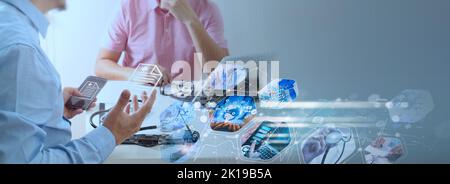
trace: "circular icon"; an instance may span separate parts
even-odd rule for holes
[[[250,145],[245,145],[241,147],[241,150],[243,155],[247,155],[250,151],[251,148]]]

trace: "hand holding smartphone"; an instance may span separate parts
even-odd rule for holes
[[[67,108],[74,109],[80,109],[87,110],[91,104],[95,101],[95,99],[98,94],[106,84],[107,80],[103,78],[93,76],[89,76],[80,86],[79,88],[78,88],[81,94],[81,96],[73,96],[68,100],[66,104],[65,104]]]

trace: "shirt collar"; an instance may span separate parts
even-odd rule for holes
[[[30,19],[32,23],[38,31],[43,37],[46,37],[47,31],[49,25],[48,21],[44,15],[37,7],[32,4],[30,0],[0,0],[1,1],[8,3],[18,9]]]
[[[159,6],[160,1],[158,0],[150,0],[150,7],[151,9],[155,10],[160,7]]]

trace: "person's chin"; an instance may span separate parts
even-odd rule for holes
[[[64,11],[68,8],[64,5],[60,6],[56,9],[59,11]]]

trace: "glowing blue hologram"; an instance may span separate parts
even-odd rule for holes
[[[351,128],[341,128],[323,127],[318,129],[305,139],[301,146],[301,150],[303,158],[305,163],[310,164],[338,164],[343,162],[353,154],[356,150],[356,142],[353,134]]]
[[[446,122],[442,123],[441,123],[435,127],[434,128],[434,135],[435,135],[437,139],[450,139],[450,133],[449,135],[448,130],[450,130],[450,123]]]
[[[193,160],[195,163],[222,164],[237,164],[239,153],[239,148],[237,138],[235,141],[234,135],[230,135],[224,132],[214,132],[210,130],[206,130],[204,134],[202,134],[202,138],[199,142],[199,147]]]
[[[195,156],[195,150],[197,149],[197,145],[196,143],[192,143],[192,141],[188,140],[190,136],[191,135],[189,131],[185,130],[179,130],[174,132],[170,135],[169,139],[174,140],[175,144],[165,144],[161,145],[161,156],[162,160],[171,163],[182,163],[188,161],[194,154]]]
[[[210,115],[210,125],[212,129],[217,131],[234,132],[238,131],[246,125],[257,113],[256,106],[254,99],[252,97],[234,96],[230,96],[232,97],[227,97],[218,103],[214,111]]]
[[[160,128],[162,132],[169,132],[173,131],[178,130],[185,127],[185,124],[189,124],[195,118],[195,114],[193,105],[186,103],[180,102],[176,102],[170,106],[163,112],[160,115]]]
[[[391,137],[381,136],[376,139],[371,145],[367,146],[364,150],[364,157],[367,164],[392,164],[395,162],[405,154],[405,150],[404,150],[402,142],[399,138],[395,137]]]
[[[433,99],[430,93],[426,91],[422,90],[405,90],[386,104],[392,121],[396,123],[415,123],[420,121],[426,117],[434,108],[434,104]]]
[[[244,157],[251,160],[260,161],[269,161],[280,154],[280,152],[290,145],[292,139],[291,136],[289,127],[286,126],[286,123],[277,123],[268,121],[264,121],[261,123],[257,124],[246,132],[241,139],[242,144],[241,147],[241,152]]]
[[[225,64],[219,64],[215,70],[211,73],[210,78],[210,83],[212,87],[212,89],[219,90],[231,90],[233,89],[241,83],[244,82],[247,77],[247,69],[242,65],[238,65],[234,63],[229,63]]]
[[[293,102],[297,100],[298,94],[298,90],[296,82],[294,80],[284,79],[278,79],[280,80],[275,80],[270,83],[266,86],[258,93],[259,99],[263,102]]]

